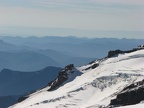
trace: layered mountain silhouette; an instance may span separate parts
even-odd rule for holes
[[[113,50],[117,49],[126,50],[133,48],[138,45],[143,44],[144,40],[142,39],[126,39],[108,38],[79,38],[72,36],[66,37],[52,36],[38,37],[32,36],[30,37],[25,37],[27,38],[19,37],[0,37],[5,42],[20,46],[24,46],[41,49],[52,49],[56,51],[62,52],[66,52],[72,55],[72,56],[76,55],[76,57],[80,57],[95,58],[100,58],[104,57],[109,50]]]
[[[38,70],[43,68],[47,66],[60,66],[57,62],[49,57],[38,53],[32,52],[28,52],[22,51],[24,52],[0,52],[0,69],[1,69],[5,68],[14,70],[29,71]]]

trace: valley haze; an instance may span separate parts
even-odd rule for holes
[[[52,66],[63,67],[68,64],[72,64],[72,63],[78,66],[84,65],[92,61],[103,57],[106,56],[108,51],[118,49],[127,50],[144,43],[144,39],[130,39],[122,38],[124,39],[110,38],[82,38],[73,36],[63,37],[58,36],[54,36],[36,37],[37,36],[26,37],[14,36],[16,37],[8,36],[0,36],[0,61],[1,63],[0,68],[1,70],[5,68],[20,71],[34,71],[42,69],[48,66]]]

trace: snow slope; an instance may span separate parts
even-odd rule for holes
[[[132,105],[119,107],[117,108],[144,108],[144,104],[135,104],[137,105]]]
[[[120,54],[117,56],[109,58],[105,58],[100,60],[95,61],[87,65],[79,67],[76,67],[76,71],[77,70],[82,73],[80,76],[75,77],[75,79],[68,82],[61,86],[57,89],[52,91],[47,91],[49,87],[45,88],[42,90],[32,94],[25,100],[20,103],[17,104],[10,107],[11,108],[97,108],[107,106],[110,104],[110,100],[115,98],[118,93],[125,87],[135,82],[140,81],[144,79],[144,48],[143,50],[139,50],[131,53]],[[144,106],[144,104],[141,104],[141,106]],[[71,78],[71,76],[68,77]]]

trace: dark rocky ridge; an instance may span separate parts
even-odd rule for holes
[[[94,69],[99,66],[99,63],[94,63],[93,65],[83,70],[85,70]]]
[[[131,50],[126,51],[122,51],[118,49],[119,50],[109,51],[108,53],[108,57],[107,55],[108,58],[113,57],[119,54],[129,53],[143,49],[144,49],[144,45],[142,45],[138,46],[138,47]]]
[[[130,105],[137,104],[144,100],[144,78],[143,80],[132,84],[126,87],[117,95],[116,99],[111,100],[110,106],[113,107],[121,106]]]
[[[71,70],[74,69],[74,65],[73,64],[69,64],[71,65],[67,65],[64,69],[62,69],[56,79],[48,83],[48,87],[49,86],[51,87],[47,90],[50,91],[51,91],[55,89],[67,80],[68,80],[68,71],[72,72],[71,73],[75,72]]]
[[[21,102],[28,98],[30,96],[27,95],[25,96],[23,96],[19,97],[17,102]]]

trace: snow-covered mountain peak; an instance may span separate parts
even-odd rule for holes
[[[135,82],[142,81],[144,78],[144,49],[136,49],[138,50],[120,51],[115,51],[111,52],[110,56],[97,60],[92,62],[87,65],[79,67],[74,67],[73,65],[69,65],[67,66],[61,71],[56,79],[49,83],[48,87],[45,88],[47,89],[40,90],[41,92],[36,91],[38,92],[32,94],[25,100],[9,108],[102,108],[107,106],[110,105],[111,101],[112,100],[116,98],[118,94],[120,94],[123,90],[125,88],[133,84],[139,84]]]

